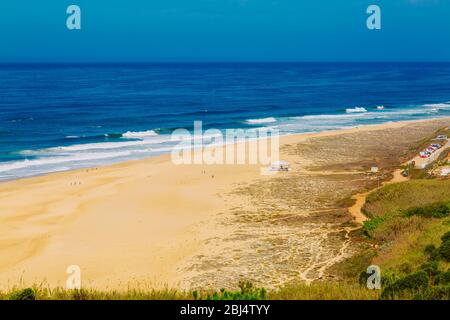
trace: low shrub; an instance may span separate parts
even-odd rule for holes
[[[33,289],[29,288],[27,288],[25,289],[12,292],[9,296],[9,300],[36,300],[36,297]]]
[[[433,277],[437,276],[440,272],[439,269],[439,265],[437,261],[433,260],[430,261],[420,266],[419,270],[421,270],[427,273],[429,277]]]
[[[431,287],[427,289],[423,292],[419,293],[414,296],[414,299],[419,300],[450,300],[450,285],[446,285],[444,286],[439,286]]]
[[[225,289],[222,289],[206,296],[206,300],[265,300],[267,297],[267,293],[266,289],[262,288],[258,288],[254,287],[252,283],[248,281],[240,281],[239,284],[240,291],[229,291]],[[193,293],[195,300],[199,299],[198,292],[196,295]]]
[[[407,209],[405,212],[405,216],[410,217],[415,215],[430,218],[434,217],[435,218],[444,218],[450,215],[450,203],[438,202],[433,204],[419,207],[415,207]]]
[[[384,299],[393,299],[397,297],[401,297],[405,295],[411,294],[428,287],[430,280],[429,276],[426,271],[421,270],[407,275],[387,286],[385,288],[382,292],[381,297]]]
[[[443,272],[440,273],[436,278],[435,282],[439,285],[450,285],[450,269],[449,271]]]
[[[435,245],[431,244],[430,244],[426,246],[424,251],[427,255],[432,256],[436,249]]]
[[[441,237],[441,239],[443,243],[446,242],[450,241],[450,231],[446,233]]]
[[[438,248],[437,253],[439,258],[447,262],[450,262],[450,241],[446,241],[441,244],[442,245]]]
[[[371,238],[384,243],[388,242],[395,241],[400,237],[406,234],[411,234],[417,232],[422,232],[430,220],[423,217],[415,216],[409,217],[407,218],[399,216],[386,216],[387,218],[376,228],[370,232]]]
[[[366,221],[365,221],[363,225],[363,229],[365,234],[370,237],[371,236],[371,232],[379,227],[387,218],[386,216],[378,216]]]

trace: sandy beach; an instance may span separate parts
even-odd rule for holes
[[[261,165],[174,165],[168,155],[97,168],[83,169],[0,183],[0,288],[9,288],[15,285],[43,284],[50,287],[65,286],[68,265],[78,265],[81,269],[83,286],[101,289],[122,289],[130,286],[194,288],[199,287],[234,287],[241,278],[269,287],[274,287],[296,279],[310,281],[329,276],[327,270],[335,263],[352,254],[352,242],[347,233],[362,221],[349,211],[345,200],[358,193],[375,188],[381,180],[389,179],[395,167],[414,156],[414,147],[438,129],[450,125],[450,118],[436,120],[382,124],[322,133],[285,136],[281,138],[281,158],[292,163],[292,170],[272,176],[261,176]],[[376,165],[381,169],[377,175],[368,174],[370,167]]]

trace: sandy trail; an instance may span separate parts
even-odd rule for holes
[[[363,214],[362,209],[365,203],[368,194],[378,189],[379,187],[375,189],[368,192],[357,194],[351,198],[356,200],[355,204],[349,208],[349,211],[355,219],[358,224],[363,224],[368,218]],[[393,177],[388,181],[383,182],[382,186],[389,184],[397,183],[409,180],[409,178],[402,175],[402,169],[396,169],[393,173]],[[419,157],[421,156],[416,156],[402,165],[406,165],[414,161],[416,163],[416,167],[422,167],[422,165],[430,163],[430,159],[424,158]],[[437,159],[443,151],[450,147],[450,140],[433,154],[433,159]]]

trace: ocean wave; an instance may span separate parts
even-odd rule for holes
[[[107,142],[99,142],[82,144],[78,144],[67,146],[61,146],[35,150],[25,150],[18,152],[21,154],[27,156],[36,155],[34,156],[57,154],[61,154],[73,152],[87,151],[104,150],[112,150],[124,148],[141,147],[168,142],[171,140],[171,136],[164,136],[159,139],[151,140],[139,140],[129,141]]]
[[[308,115],[296,117],[291,117],[288,119],[297,120],[338,120],[343,119],[341,120],[350,119],[363,117],[367,117],[371,115],[378,116],[379,114],[380,113],[376,113],[370,112],[372,113],[357,113],[335,114],[330,114],[312,115]]]
[[[448,103],[442,103],[428,104],[424,104],[423,106],[428,108],[437,109],[443,109],[450,108],[450,103],[446,102]]]
[[[250,119],[246,120],[246,123],[251,124],[255,124],[272,123],[277,122],[277,120],[273,117],[268,117],[266,118],[254,119]]]
[[[103,142],[83,144],[79,144],[68,146],[63,146],[53,147],[35,151],[38,153],[54,153],[69,152],[84,151],[100,149],[114,149],[126,147],[136,146],[145,144],[149,143],[145,141],[133,141],[127,142]]]
[[[152,130],[148,130],[146,131],[134,132],[130,131],[123,133],[122,136],[124,138],[141,138],[157,136],[159,134]]]
[[[336,121],[337,124],[341,121],[355,121],[361,119],[367,120],[374,119],[383,119],[392,117],[403,116],[410,116],[431,113],[435,113],[440,111],[440,109],[434,108],[416,108],[412,109],[391,110],[383,112],[359,112],[340,114],[330,114],[312,115],[308,115],[296,117],[290,117],[289,120],[307,120],[312,121],[316,120],[327,121]]]
[[[363,107],[357,107],[353,108],[348,108],[346,109],[346,113],[363,113],[367,112],[367,109]]]
[[[131,139],[141,139],[149,137],[153,137],[158,136],[157,132],[153,130],[147,130],[149,131],[144,131],[138,132],[128,131],[124,133],[109,133],[101,135],[85,136],[87,135],[68,135],[64,137],[67,139],[99,139],[103,138],[116,139],[124,138]]]
[[[61,156],[49,157],[38,159],[29,160],[27,159],[24,160],[5,163],[0,165],[0,172],[22,169],[34,166],[40,166],[60,164],[69,162],[71,163],[83,161],[87,161],[107,159],[122,157],[126,157],[131,154],[130,150],[125,152],[111,152],[91,154],[73,154],[69,156]]]
[[[103,137],[110,138],[122,138],[123,134],[121,133],[108,133],[103,135],[105,136]]]
[[[142,131],[127,131],[123,133],[95,134],[91,136],[71,131],[66,132],[66,141],[55,147],[14,152],[15,159],[0,163],[0,179],[34,175],[43,173],[94,166],[132,159],[137,159],[169,152],[180,146],[172,139],[171,130],[165,129],[157,129]],[[280,135],[305,132],[315,132],[355,127],[367,124],[426,118],[435,118],[448,115],[450,111],[450,102],[445,103],[419,104],[413,106],[397,107],[391,106],[381,112],[375,104],[367,108],[358,107],[322,114],[312,114],[293,117],[270,117],[249,119],[244,122],[251,125],[252,130],[276,126],[280,131]],[[191,129],[192,140],[205,139],[205,143],[216,144],[218,140],[211,139],[216,135],[220,135],[215,131],[208,132],[204,127],[203,136],[194,136]],[[208,122],[208,127],[215,125],[220,128],[224,128],[223,123]],[[244,129],[242,121],[240,128]]]

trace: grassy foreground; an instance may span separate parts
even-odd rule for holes
[[[267,292],[265,289],[255,288],[249,283],[240,284],[240,290],[234,291],[221,290],[214,292],[186,292],[168,289],[162,290],[137,290],[131,289],[124,291],[99,291],[86,289],[78,290],[66,290],[61,288],[51,289],[36,286],[32,288],[18,289],[5,293],[0,293],[0,300],[264,300],[268,299],[273,300],[362,300],[379,299],[379,292],[370,290],[358,284],[318,282],[310,285],[302,284],[292,284],[276,291]]]

